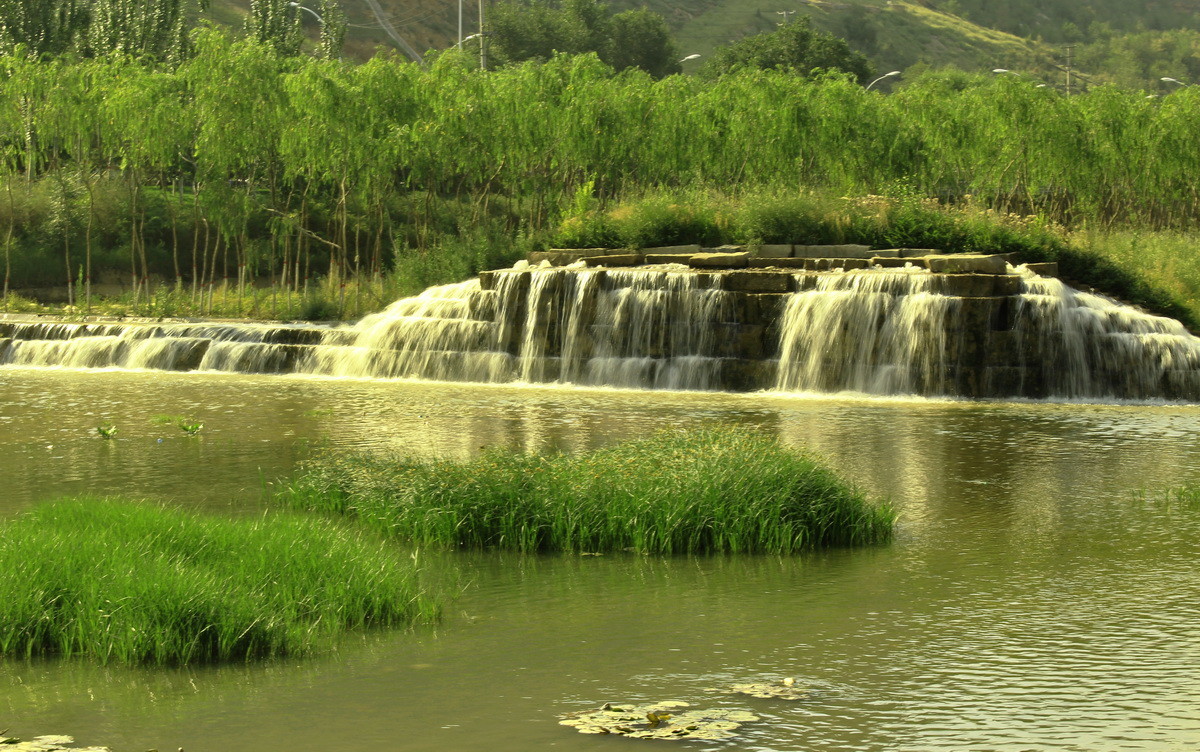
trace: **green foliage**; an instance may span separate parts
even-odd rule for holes
[[[384,626],[406,626],[433,618],[437,610],[418,584],[412,558],[333,522],[277,514],[244,521],[209,518],[146,504],[85,498],[48,503],[0,525],[0,655],[11,658],[88,656],[102,663],[162,665],[241,660],[303,654],[330,647],[345,630]]]
[[[862,54],[852,51],[844,40],[814,29],[808,16],[784,24],[775,31],[754,35],[717,49],[703,67],[702,74],[711,78],[742,69],[779,70],[809,77],[816,71],[840,71],[852,74],[860,83],[866,83],[872,73],[872,68]]]
[[[790,553],[827,546],[871,544],[889,539],[895,515],[888,505],[873,503],[818,462],[750,431],[723,428],[686,432],[665,432],[649,439],[628,442],[586,454],[541,456],[493,450],[470,462],[362,455],[313,460],[282,497],[293,506],[350,514],[376,528],[424,545],[507,548],[526,552],[549,551],[593,552],[631,549],[646,553]]]
[[[617,71],[637,67],[658,78],[680,71],[677,51],[663,16],[645,9],[628,11],[613,15],[606,4],[593,0],[564,0],[560,3],[547,0],[532,0],[528,2],[501,2],[493,7],[488,35],[490,53],[494,62],[500,65],[531,61],[548,61],[557,53],[574,54],[594,53]]]
[[[304,38],[301,17],[303,11],[290,5],[288,0],[250,0],[249,13],[246,19],[246,32],[255,42],[269,47],[281,55],[297,55]]]

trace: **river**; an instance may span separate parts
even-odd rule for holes
[[[835,469],[901,509],[896,540],[887,546],[786,557],[524,557],[497,553],[424,554],[432,576],[455,590],[437,627],[350,637],[332,655],[262,664],[166,670],[95,666],[87,661],[0,662],[0,726],[13,735],[63,734],[118,750],[455,750],[607,749],[632,743],[582,735],[557,724],[558,715],[611,702],[682,700],[700,707],[745,708],[761,716],[732,744],[684,743],[688,749],[817,750],[1191,750],[1200,746],[1200,508],[1162,502],[1162,488],[1200,480],[1200,406],[979,402],[418,383],[283,376],[5,368],[0,368],[0,516],[12,515],[44,498],[84,492],[157,498],[225,513],[257,513],[264,493],[313,447],[393,449],[465,457],[487,446],[578,451],[659,430],[721,422],[745,423],[824,457]],[[791,704],[720,692],[733,683],[776,680],[786,675],[815,690],[811,699]],[[197,437],[155,420],[157,415],[186,415],[205,423]],[[115,439],[100,439],[94,427],[107,421],[118,427]]]

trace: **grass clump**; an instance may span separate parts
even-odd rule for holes
[[[330,521],[280,513],[248,521],[209,518],[147,504],[84,498],[60,500],[40,506],[0,526],[0,656],[90,656],[104,663],[164,665],[236,660],[303,654],[331,646],[333,639],[346,630],[371,626],[406,626],[435,617],[438,609],[419,586],[413,560]]]
[[[862,493],[816,461],[746,429],[710,429],[686,432],[668,432],[579,455],[535,455],[494,449],[471,461],[355,455],[312,461],[284,495],[295,506],[353,515],[389,533],[424,545],[507,548],[525,552],[591,552],[628,550],[656,554],[713,553],[793,553],[818,547],[875,543],[889,539],[896,515],[887,503],[870,503]]]

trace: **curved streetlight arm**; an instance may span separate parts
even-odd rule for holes
[[[881,76],[870,82],[865,88],[865,90],[869,90],[878,82],[891,77],[900,76],[902,71],[895,70],[897,71],[892,71]]]
[[[320,23],[324,26],[324,21],[322,17],[313,10],[296,2],[289,2],[287,6],[308,12],[311,15]]]

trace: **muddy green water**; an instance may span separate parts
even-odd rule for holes
[[[684,700],[700,706],[743,707],[762,716],[734,745],[678,744],[687,749],[823,750],[1194,750],[1200,740],[1200,508],[1180,508],[1133,495],[1200,478],[1200,407],[995,404],[573,390],[220,376],[0,369],[0,516],[61,493],[119,491],[234,512],[259,509],[262,484],[289,471],[308,441],[343,447],[389,446],[463,457],[487,445],[578,450],[669,427],[724,420],[750,424],[813,451],[875,493],[891,496],[903,512],[896,541],[885,547],[790,558],[523,557],[477,554],[436,558],[429,565],[463,587],[436,628],[351,638],[332,656],[271,664],[168,671],[96,667],[84,662],[0,662],[0,726],[13,735],[64,734],[119,750],[533,750],[604,750],[662,744],[583,736],[557,724],[557,715],[614,701]],[[819,690],[813,700],[790,704],[713,693],[711,688],[784,676]],[[206,424],[199,438],[152,423],[155,414],[193,414]],[[108,419],[120,428],[114,441],[98,439],[93,426]]]

